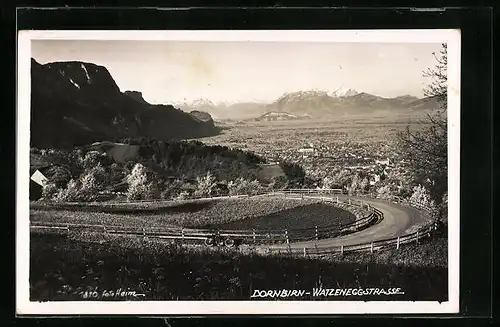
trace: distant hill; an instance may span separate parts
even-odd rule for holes
[[[419,101],[420,99],[417,97],[410,95],[406,94],[406,95],[399,96],[394,98],[393,99],[402,103],[403,104],[408,104],[415,101]]]
[[[300,115],[306,114],[315,117],[331,113],[333,108],[338,101],[336,98],[332,97],[326,92],[312,90],[314,91],[302,91],[290,93],[286,93],[278,99],[272,104],[273,111],[280,112],[287,112],[291,114]]]
[[[270,104],[255,102],[242,102],[240,103],[235,103],[228,106],[227,107],[224,113],[225,117],[229,118],[238,119],[248,119],[257,117],[273,110]]]
[[[122,93],[109,72],[105,67],[90,63],[74,61],[50,63],[43,65],[31,59],[31,146],[42,148],[65,148],[92,143],[98,141],[113,141],[121,137],[152,137],[162,140],[179,139],[215,135],[218,129],[212,123],[204,122],[170,105],[153,105],[144,101],[140,92],[129,91]]]
[[[418,99],[411,102],[407,104],[408,107],[415,111],[421,111],[432,110],[441,109],[443,101],[437,96],[433,96],[435,97],[427,97],[422,99]]]
[[[299,116],[295,115],[285,112],[269,112],[265,114],[254,119],[256,121],[274,121],[293,120],[304,119],[311,118],[308,116]]]
[[[190,115],[203,122],[214,124],[213,118],[212,117],[209,113],[195,110],[190,112]]]

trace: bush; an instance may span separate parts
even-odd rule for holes
[[[177,179],[173,181],[167,181],[163,184],[161,189],[160,196],[161,199],[170,200],[176,198],[179,194],[183,185],[182,181],[178,179]]]
[[[180,192],[176,197],[175,200],[185,200],[190,198],[191,197],[190,193],[186,191],[184,191]]]
[[[390,185],[385,185],[377,189],[377,196],[382,199],[391,199],[393,193]]]
[[[214,176],[209,172],[203,177],[197,177],[196,182],[197,180],[197,187],[194,193],[195,198],[196,197],[210,197],[216,185],[216,180]]]
[[[44,184],[42,191],[42,199],[47,200],[55,199],[53,198],[56,197],[56,196],[61,190],[62,189],[55,184],[56,183],[51,182]]]
[[[420,185],[419,185],[415,187],[414,186],[413,193],[410,198],[410,203],[414,203],[426,206],[433,206],[435,201],[431,200],[431,198],[429,192],[424,186]]]
[[[90,151],[86,153],[84,159],[83,157],[82,167],[85,169],[89,169],[99,164],[103,165],[104,161],[105,163],[106,155],[97,151]]]
[[[71,202],[76,201],[78,200],[81,187],[80,183],[76,180],[75,179],[71,179],[68,183],[66,187],[66,188],[61,189],[56,194],[55,193],[53,198],[55,201],[62,202]]]
[[[78,179],[71,179],[67,184],[65,188],[61,188],[56,193],[53,186],[47,186],[46,195],[56,201],[68,202],[79,201],[96,201],[99,197],[99,193],[102,189],[106,181],[106,173],[103,167],[99,164],[85,171]]]
[[[230,181],[228,184],[229,196],[237,195],[254,195],[261,194],[265,189],[257,180],[249,181],[243,178],[239,178],[234,181]]]
[[[60,166],[55,166],[45,173],[48,178],[50,184],[51,183],[55,185],[55,187],[60,188],[64,188],[71,179],[72,177],[72,172],[67,169]]]

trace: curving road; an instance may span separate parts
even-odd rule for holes
[[[425,222],[421,212],[419,210],[387,201],[376,199],[370,199],[353,197],[339,196],[339,199],[346,199],[348,198],[362,200],[379,210],[383,213],[383,219],[378,223],[358,232],[334,238],[290,243],[290,248],[300,248],[314,246],[318,248],[337,246],[345,246],[354,245],[392,238],[404,235],[407,230],[413,226]],[[276,245],[267,245],[261,248],[285,249],[289,246],[285,244],[278,244]]]

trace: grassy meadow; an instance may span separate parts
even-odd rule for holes
[[[116,225],[130,227],[188,227],[234,229],[279,229],[312,228],[316,226],[326,226],[353,222],[356,218],[355,214],[331,204],[323,203],[316,199],[291,199],[287,198],[258,196],[253,197],[234,199],[187,201],[110,204],[102,203],[86,205],[60,204],[48,205],[50,204],[32,203],[30,210],[30,221],[37,222],[101,225]]]

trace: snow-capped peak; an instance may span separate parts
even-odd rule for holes
[[[329,93],[330,96],[335,97],[344,97],[353,96],[359,93],[355,90],[351,88],[344,88],[340,87],[342,88],[338,88],[330,92]]]

